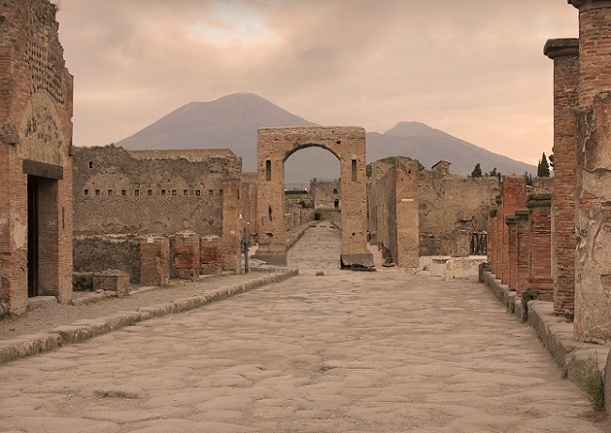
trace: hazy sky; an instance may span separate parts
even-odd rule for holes
[[[190,101],[211,101],[234,92],[249,92],[258,94],[294,114],[323,125],[354,125],[382,133],[401,121],[419,121],[490,150],[533,164],[552,148],[552,83],[553,62],[541,53],[546,39],[578,36],[578,11],[564,0],[105,0],[61,0],[58,20],[68,68],[75,77],[74,144],[78,146],[104,145],[127,137]]]

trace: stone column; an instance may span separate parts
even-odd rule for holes
[[[236,179],[226,179],[222,181],[223,189],[223,196],[222,215],[223,221],[222,228],[223,250],[223,270],[236,273],[237,274],[241,273],[241,240],[243,236],[243,227],[240,213],[239,198],[240,188],[240,180]]]
[[[417,163],[399,158],[395,162],[395,178],[396,186],[395,190],[396,210],[396,264],[401,267],[416,268],[419,266],[419,197],[418,192],[419,176],[419,172]]]
[[[573,317],[574,311],[575,285],[575,252],[576,248],[575,231],[575,218],[576,166],[576,126],[574,112],[578,105],[579,95],[579,39],[549,39],[545,45],[544,54],[554,61],[554,179],[552,187],[552,274],[554,281],[554,313]]]
[[[529,228],[530,234],[530,271],[528,281],[529,289],[535,292],[539,295],[539,299],[545,301],[553,301],[553,279],[551,275],[551,194],[541,194],[530,196],[527,205],[530,211],[530,224]]]
[[[576,196],[578,211],[576,223],[577,233],[577,250],[574,329],[576,337],[580,340],[592,342],[611,342],[611,245],[611,141],[611,1],[571,0],[569,2],[579,9],[579,72],[579,108],[577,116],[577,183]]]

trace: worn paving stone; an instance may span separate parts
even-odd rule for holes
[[[0,367],[3,385],[0,395],[0,431],[43,432],[138,432],[143,433],[190,432],[395,432],[428,433],[488,432],[499,433],[569,432],[596,433],[608,431],[605,424],[593,422],[586,396],[565,378],[530,328],[511,317],[484,286],[471,281],[444,281],[410,274],[395,268],[363,273],[339,270],[338,232],[327,226],[310,230],[289,254],[291,265],[300,267],[300,275],[290,280],[235,296],[202,309],[146,321],[51,353],[15,361]],[[326,277],[315,277],[322,269]]]

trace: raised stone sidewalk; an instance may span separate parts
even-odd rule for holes
[[[0,334],[0,364],[28,356],[53,350],[68,344],[75,343],[153,318],[182,312],[201,307],[237,294],[246,292],[262,286],[280,282],[298,274],[298,270],[290,269],[282,269],[263,276],[259,273],[253,273],[237,277],[244,281],[230,285],[213,284],[210,288],[197,288],[197,294],[175,300],[170,299],[166,302],[149,305],[143,300],[143,305],[133,310],[119,311],[100,317],[76,320],[73,324],[56,326],[47,331],[41,331],[34,334],[22,334],[6,340],[6,335]],[[54,322],[53,312],[50,317],[45,316],[48,324],[52,326]],[[6,328],[10,319],[5,319],[4,327]],[[171,296],[171,290],[165,289],[170,297]],[[29,317],[24,317],[19,320],[27,321]]]
[[[488,271],[483,271],[480,281],[488,285],[498,299],[504,303],[508,311],[513,313],[521,320],[533,327],[537,335],[548,350],[557,364],[562,367],[566,377],[580,387],[584,389],[584,380],[597,370],[602,371],[605,379],[605,400],[607,413],[611,413],[611,367],[610,346],[576,341],[573,336],[573,324],[565,318],[554,315],[552,303],[535,300],[524,302],[516,292],[505,285],[493,274]]]

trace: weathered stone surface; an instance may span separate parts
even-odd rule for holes
[[[346,256],[346,261],[351,262],[347,256],[367,258],[367,263],[360,263],[361,267],[369,267],[371,261],[367,247],[367,218],[365,129],[358,127],[330,127],[309,126],[305,127],[259,128],[258,133],[258,231],[259,247],[256,257],[273,264],[286,264],[286,233],[284,213],[284,161],[292,154],[301,149],[313,146],[324,147],[340,159],[342,202],[341,224],[342,230],[342,256]]]

